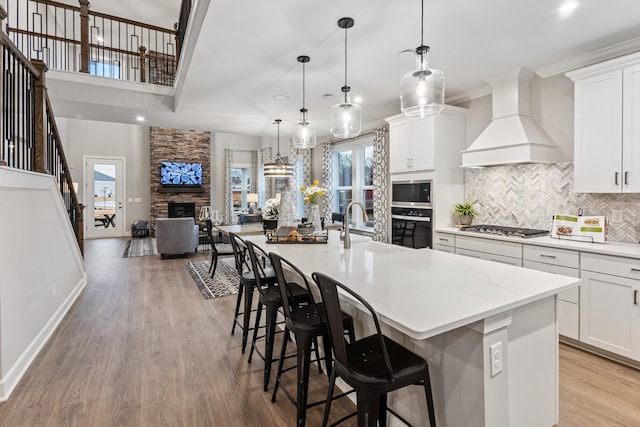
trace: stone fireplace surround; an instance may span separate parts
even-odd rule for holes
[[[189,203],[194,205],[194,214],[196,218],[202,206],[210,206],[211,170],[211,156],[210,133],[202,131],[150,127],[150,180],[151,184],[150,213],[151,234],[155,235],[155,218],[169,218],[169,203]],[[160,182],[160,164],[163,161],[185,162],[192,163],[201,163],[203,170],[203,184],[199,193],[176,190],[171,192],[163,192]]]

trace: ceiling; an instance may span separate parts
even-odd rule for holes
[[[306,104],[309,120],[321,135],[328,135],[330,106],[339,102],[340,89],[344,82],[344,30],[337,28],[337,19],[347,16],[355,19],[355,26],[348,30],[348,82],[354,96],[362,96],[363,123],[372,123],[399,112],[399,83],[402,75],[416,67],[413,51],[420,43],[420,0],[415,0],[211,0],[197,42],[175,113],[154,116],[154,111],[143,112],[150,124],[196,128],[258,136],[274,136],[273,119],[283,118],[282,132],[286,134],[299,119],[302,102],[302,66],[295,60],[298,55],[309,55],[312,59],[306,66]],[[488,93],[486,80],[521,67],[530,68],[544,77],[640,47],[640,0],[583,0],[570,16],[561,16],[557,11],[566,0],[425,0],[424,42],[431,47],[430,64],[444,71],[446,80],[446,98],[449,103]],[[177,19],[180,0],[153,0],[131,2],[127,0],[92,0],[92,10],[123,16],[121,10],[127,10],[126,17],[170,28]],[[275,101],[274,95],[287,95],[289,101]],[[616,45],[620,48],[612,52],[602,50]],[[600,56],[586,56],[599,50]]]

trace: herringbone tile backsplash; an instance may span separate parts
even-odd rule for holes
[[[474,223],[479,224],[492,224],[543,229],[550,229],[553,214],[577,214],[580,207],[585,215],[606,215],[609,219],[609,241],[628,242],[638,242],[640,238],[639,210],[640,206],[640,194],[589,194],[573,192],[573,162],[552,164],[529,164],[491,167],[482,169],[466,169],[464,173],[465,187],[465,200],[473,202],[479,214]],[[623,214],[623,222],[615,223],[611,221],[613,209],[621,210]]]

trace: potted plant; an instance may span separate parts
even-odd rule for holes
[[[458,221],[459,225],[465,226],[470,225],[477,214],[477,212],[473,206],[473,202],[462,202],[464,203],[459,203],[454,206],[454,213]]]

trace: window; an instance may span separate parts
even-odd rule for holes
[[[233,210],[239,210],[248,209],[248,205],[246,199],[247,195],[250,191],[250,178],[251,172],[249,167],[231,167],[231,186],[233,205]]]
[[[336,165],[334,173],[334,199],[333,212],[344,213],[349,202],[358,201],[363,204],[369,217],[369,221],[365,222],[360,212],[350,216],[349,221],[353,228],[373,231],[374,222],[373,211],[373,161],[374,157],[373,140],[369,137],[336,146],[335,151],[334,164]],[[355,208],[356,213],[359,208]]]
[[[109,64],[97,61],[91,61],[89,65],[89,74],[106,77],[120,79],[120,64]]]

